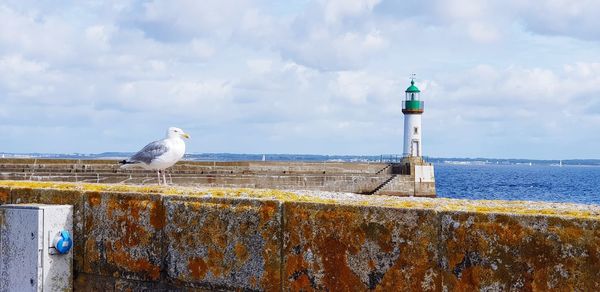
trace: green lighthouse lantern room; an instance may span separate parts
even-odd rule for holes
[[[413,79],[410,86],[406,89],[405,94],[405,100],[403,106],[403,114],[419,114],[423,113],[424,109],[424,102],[420,100],[420,92],[419,88],[414,85],[414,79]]]

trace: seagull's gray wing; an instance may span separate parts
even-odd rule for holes
[[[147,145],[141,150],[132,156],[128,161],[128,162],[132,163],[141,162],[149,164],[156,158],[160,156],[168,151],[167,147],[163,140],[161,140],[152,142]]]

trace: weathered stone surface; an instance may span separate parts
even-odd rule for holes
[[[178,288],[159,282],[151,282],[121,279],[108,276],[100,276],[91,274],[81,273],[74,279],[74,291],[110,291],[108,292],[116,291],[123,292],[146,291],[158,292],[179,291],[184,291],[184,289]],[[194,289],[194,291],[202,292],[206,292],[209,290]]]
[[[162,252],[163,238],[161,233],[165,223],[165,214],[160,195],[133,193],[101,193],[87,192],[85,196],[85,259],[83,269],[85,273],[129,279],[151,281],[159,281],[162,262]]]
[[[414,177],[410,176],[396,176],[375,193],[377,195],[405,196],[407,197],[414,196],[414,190],[415,184]],[[400,190],[406,190],[404,191],[398,191]]]
[[[168,187],[0,181],[0,190],[11,189],[7,196],[13,203],[30,202],[74,205],[82,211],[82,242],[84,265],[76,268],[75,288],[82,291],[113,290],[257,290],[401,291],[405,290],[462,291],[529,291],[533,290],[600,291],[600,206],[535,202],[489,201],[363,196],[345,193],[232,189],[172,188]]]
[[[440,264],[443,271],[443,287],[451,291],[569,291],[600,291],[600,222],[596,220],[573,219],[550,216],[532,216],[455,212],[441,213],[441,259]]]
[[[415,184],[415,196],[418,197],[436,197],[435,182],[421,182]]]
[[[437,239],[436,216],[431,211],[400,209],[288,202],[284,206],[284,247],[283,252],[284,290],[362,291],[366,290],[389,291],[416,290],[423,291],[435,291],[441,289],[439,272],[436,268],[437,258]]]
[[[33,189],[29,188],[15,188],[11,190],[11,203],[17,204],[32,203],[48,204],[69,205],[73,205],[73,238],[74,242],[73,247],[73,259],[75,270],[82,270],[83,264],[83,251],[84,235],[83,218],[84,214],[83,205],[83,197],[82,192],[74,190],[42,189],[38,188]]]
[[[166,262],[168,275],[180,284],[188,286],[218,288],[262,290],[268,291],[279,290],[281,283],[280,269],[281,263],[281,203],[273,200],[195,198],[175,196],[165,198],[167,221],[165,235],[167,239]]]
[[[115,291],[125,292],[146,291],[179,291],[183,290],[158,282],[149,282],[130,280],[116,279],[115,284]]]
[[[83,273],[79,273],[74,280],[74,291],[100,291],[111,292],[115,291],[115,279],[111,277],[107,277],[87,274]]]

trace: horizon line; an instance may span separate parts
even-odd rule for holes
[[[265,155],[288,155],[311,156],[327,156],[350,157],[381,157],[386,158],[395,157],[403,157],[403,154],[389,154],[391,153],[383,154],[325,154],[303,153],[244,153],[222,152],[191,152],[184,155],[254,155],[258,156]],[[421,157],[431,159],[474,160],[478,161],[483,160],[517,160],[540,161],[562,161],[585,160],[600,161],[600,158],[573,158],[559,159],[555,158],[551,159],[529,158],[505,158],[483,157],[455,157],[433,156],[426,155]],[[120,154],[132,154],[136,152],[109,151],[96,153],[83,153],[77,152],[63,153],[41,152],[27,152],[23,153],[11,152],[0,152],[0,155],[23,155],[21,156],[30,155],[67,155],[86,156],[103,155],[111,153]]]

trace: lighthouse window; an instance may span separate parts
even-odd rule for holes
[[[418,134],[418,127],[414,127],[414,133],[415,135]]]

